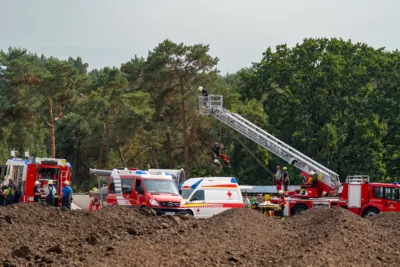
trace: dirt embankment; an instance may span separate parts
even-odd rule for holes
[[[0,208],[0,258],[6,266],[173,266],[359,266],[397,266],[400,261],[400,213],[392,214],[381,214],[370,220],[359,217],[343,209],[314,209],[283,221],[265,216],[255,211],[247,209],[229,210],[210,219],[201,221],[186,217],[159,217],[123,207],[107,208],[91,214],[84,211],[60,211],[54,208],[38,205],[17,205],[9,208]]]

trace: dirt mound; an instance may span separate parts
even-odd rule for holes
[[[393,234],[399,221],[399,214],[382,214],[371,220],[362,218],[342,209],[327,209],[321,208],[309,210],[299,215],[283,220],[267,217],[260,213],[250,209],[232,209],[206,220],[196,220],[186,217],[159,217],[152,214],[123,207],[105,208],[93,214],[82,211],[60,211],[54,208],[38,205],[18,205],[0,209],[0,257],[7,265],[24,266],[30,265],[73,266],[125,266],[134,265],[153,266],[157,265],[170,266],[308,266],[397,266],[400,256],[399,236]]]
[[[193,222],[194,220],[177,221],[180,218],[160,217],[149,214],[144,214],[136,210],[122,207],[105,208],[93,214],[83,211],[64,211],[51,207],[34,204],[29,206],[22,204],[0,209],[0,259],[7,263],[21,265],[29,263],[56,263],[64,265],[72,263],[85,264],[92,254],[99,250],[112,251],[119,242],[125,242],[133,237],[137,237],[143,240],[149,238],[154,241],[165,232],[169,234],[172,228],[177,228],[181,224]]]

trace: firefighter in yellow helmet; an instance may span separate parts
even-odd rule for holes
[[[289,194],[288,193],[289,179],[287,168],[288,167],[284,167],[282,168],[283,172],[283,190],[285,195]]]

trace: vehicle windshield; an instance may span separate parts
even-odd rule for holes
[[[148,179],[144,179],[144,184],[147,192],[152,193],[162,193],[179,194],[176,186],[173,180],[164,180]]]
[[[182,198],[184,199],[188,199],[194,190],[192,189],[182,189]]]

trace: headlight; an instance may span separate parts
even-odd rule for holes
[[[152,206],[159,206],[158,202],[156,200],[152,199],[149,200],[149,201]]]

